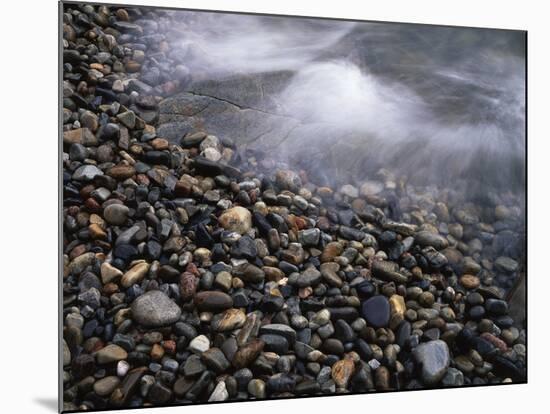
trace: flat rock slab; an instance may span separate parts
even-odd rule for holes
[[[278,96],[288,85],[293,72],[280,71],[229,77],[221,80],[197,82],[189,86],[188,91],[177,94],[162,101],[159,105],[159,115],[157,135],[178,144],[184,135],[198,131],[206,131],[221,138],[228,138],[235,141],[237,152],[249,148],[268,152],[272,151],[283,159],[290,159],[304,167],[325,164],[331,169],[331,175],[336,178],[346,179],[364,168],[364,152],[349,149],[364,143],[364,135],[348,131],[344,132],[341,125],[337,127],[324,122],[309,122],[296,117],[286,111]],[[298,148],[308,148],[309,157],[296,157],[301,153]],[[333,137],[347,135],[345,145]],[[306,142],[308,137],[312,138],[315,144]]]

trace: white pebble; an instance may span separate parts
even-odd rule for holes
[[[125,377],[125,376],[129,370],[130,367],[128,363],[124,360],[120,360],[117,364],[117,375],[120,377]]]
[[[192,340],[189,345],[189,350],[194,353],[200,354],[204,352],[210,348],[210,342],[208,338],[204,335],[199,335]]]

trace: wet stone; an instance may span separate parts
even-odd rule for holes
[[[435,385],[443,378],[446,373],[450,363],[450,353],[447,345],[442,339],[419,344],[414,350],[413,353],[414,358],[421,370],[422,381],[427,385]]]
[[[232,307],[233,303],[232,297],[225,293],[217,291],[203,291],[197,293],[194,298],[195,304],[199,310],[204,311],[219,312]]]
[[[292,345],[296,340],[296,331],[289,326],[282,324],[265,324],[260,329],[260,334],[270,334],[282,336],[288,340]]]
[[[226,211],[220,216],[218,220],[221,226],[225,229],[230,231],[234,231],[240,234],[244,234],[251,228],[252,224],[252,217],[250,212],[245,208],[239,206],[230,209]]]
[[[275,374],[268,379],[267,384],[267,388],[270,392],[277,393],[290,392],[294,391],[295,385],[296,387],[296,382],[294,378],[288,375],[284,374]]]
[[[120,383],[120,379],[115,376],[109,376],[95,382],[93,386],[94,392],[101,397],[109,396]]]
[[[415,241],[419,244],[424,247],[431,246],[438,250],[442,250],[448,246],[448,241],[442,236],[438,234],[432,233],[428,231],[421,231],[415,234]]]
[[[490,298],[485,301],[485,307],[490,314],[499,316],[504,315],[506,315],[508,311],[508,304],[503,300],[502,300]]]
[[[223,352],[218,348],[210,348],[202,353],[201,356],[202,361],[211,369],[218,373],[222,373],[230,367],[230,363],[226,358]]]
[[[194,353],[199,354],[201,354],[206,351],[210,348],[210,340],[204,335],[200,335],[196,337],[189,343],[189,350]]]
[[[384,327],[388,325],[390,317],[390,304],[387,298],[381,295],[377,295],[370,298],[363,302],[361,308],[361,314],[366,320],[368,324],[376,328]]]
[[[309,267],[303,272],[297,276],[295,280],[292,279],[295,285],[299,287],[315,286],[321,281],[322,277],[321,273],[313,267]],[[290,278],[289,281],[290,283]]]
[[[258,339],[253,340],[239,349],[236,353],[232,361],[233,366],[238,369],[244,368],[249,366],[260,354],[264,347],[265,343]]]
[[[190,377],[196,376],[202,373],[206,368],[206,367],[201,360],[201,357],[198,355],[190,355],[185,362],[183,369],[185,376]]]
[[[372,265],[372,269],[374,276],[383,280],[392,281],[396,283],[406,283],[408,278],[399,272],[399,267],[397,263],[386,261],[374,261]]]
[[[212,329],[218,332],[222,332],[231,331],[242,327],[246,320],[246,315],[242,310],[238,309],[228,309],[222,313],[215,315],[211,323]]]
[[[172,390],[168,387],[160,382],[155,382],[151,387],[148,392],[148,396],[151,401],[156,404],[165,404],[171,399],[172,395]]]
[[[289,348],[289,344],[285,337],[279,335],[269,334],[264,334],[259,337],[265,344],[264,349],[270,352],[274,352],[281,355],[287,353]]]
[[[96,354],[96,359],[99,364],[108,364],[113,362],[117,362],[117,361],[126,359],[128,355],[124,349],[117,345],[113,344],[109,344],[100,350]]]
[[[299,241],[302,245],[307,246],[316,246],[319,242],[320,237],[321,233],[319,229],[315,228],[311,229],[309,229],[300,231],[298,235]]]
[[[140,324],[149,327],[157,327],[172,324],[179,320],[181,313],[181,309],[164,293],[160,291],[150,291],[135,299],[131,308],[133,319]]]

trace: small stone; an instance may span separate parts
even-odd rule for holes
[[[464,377],[463,373],[459,370],[455,368],[448,368],[447,372],[441,381],[443,386],[450,386],[448,387],[460,386],[464,385]]]
[[[338,242],[329,242],[325,247],[321,256],[321,261],[324,262],[332,262],[338,256],[343,252],[343,247],[342,243]]]
[[[431,292],[427,291],[424,292],[423,292],[418,296],[417,300],[420,304],[426,308],[431,308],[435,301],[435,297],[434,296]]]
[[[130,178],[135,175],[136,171],[134,167],[130,165],[128,165],[120,164],[109,169],[107,172],[108,175],[118,180],[124,180]]]
[[[500,271],[507,273],[513,273],[517,271],[519,267],[518,262],[508,257],[502,256],[496,259],[495,263],[495,267]]]
[[[89,181],[93,180],[97,176],[102,176],[104,172],[97,167],[93,165],[82,165],[75,171],[72,177],[74,180],[81,181]]]
[[[392,316],[395,315],[404,316],[406,310],[406,306],[404,298],[400,295],[394,294],[389,299],[390,308],[390,312]]]
[[[380,279],[400,284],[407,282],[408,278],[400,273],[399,272],[399,266],[395,262],[375,260],[372,265],[372,271],[374,276]]]
[[[250,342],[239,349],[235,354],[232,360],[232,363],[235,368],[240,369],[248,367],[251,363],[255,361],[260,354],[263,349],[265,344],[262,340],[255,339]]]
[[[168,325],[177,322],[181,315],[181,308],[164,293],[158,290],[154,290],[145,293],[134,300],[131,307],[132,318],[139,324],[149,327],[158,327]]]
[[[98,144],[98,141],[95,135],[87,128],[78,128],[80,129],[75,129],[63,132],[63,142],[66,144],[73,144],[77,143],[86,146],[94,146]]]
[[[207,159],[215,162],[220,160],[222,158],[222,154],[215,148],[206,148],[203,152],[202,150],[202,155]]]
[[[268,380],[266,385],[268,390],[272,393],[278,393],[293,392],[296,386],[296,382],[295,378],[289,375],[282,373],[278,373],[271,376]]]
[[[313,228],[311,229],[303,230],[298,233],[299,242],[303,245],[306,246],[316,246],[319,242],[320,237],[321,233],[319,229],[317,228]]]
[[[216,291],[203,291],[195,294],[194,301],[195,304],[200,311],[220,312],[229,308],[233,307],[233,301],[231,297],[227,294],[222,292]]]
[[[289,346],[287,339],[283,336],[271,334],[264,334],[259,337],[265,344],[264,349],[269,352],[273,352],[280,355],[284,355],[288,352]]]
[[[375,380],[376,388],[379,390],[388,390],[390,387],[390,373],[388,368],[384,366],[380,366],[376,369],[375,374]]]
[[[330,320],[331,318],[331,314],[329,310],[327,309],[323,309],[318,312],[311,318],[311,322],[315,323],[316,325],[323,326],[327,324]]]
[[[243,264],[238,266],[233,270],[233,274],[238,277],[247,282],[254,283],[260,283],[264,281],[265,275],[264,271],[256,266],[252,264],[248,263]]]
[[[254,397],[260,399],[265,398],[266,396],[266,387],[265,382],[259,379],[252,379],[248,384],[247,389],[248,393]]]
[[[172,392],[170,388],[163,384],[159,382],[155,382],[151,387],[147,394],[152,403],[157,404],[164,404],[169,401],[172,396]]]
[[[230,367],[230,363],[226,358],[223,352],[218,348],[213,347],[202,352],[201,357],[202,361],[205,363],[207,367],[211,369],[217,373],[222,373]]]
[[[117,119],[124,125],[128,128],[130,129],[134,129],[136,124],[136,116],[134,112],[132,111],[125,111],[127,112],[120,113],[117,115]]]
[[[365,318],[368,324],[375,328],[379,328],[387,326],[389,322],[390,318],[390,304],[388,300],[385,296],[381,295],[377,295],[370,298],[363,302],[361,309],[362,316]]]
[[[272,324],[267,324],[260,327],[260,334],[272,334],[281,336],[285,338],[292,344],[296,341],[296,331],[287,325],[274,323]]]
[[[122,225],[127,222],[127,217],[130,209],[126,206],[121,204],[111,204],[104,209],[103,215],[106,221],[111,224],[116,225]]]
[[[62,342],[63,350],[63,366],[65,366],[70,365],[71,361],[71,353],[69,348],[65,340],[63,338]]]
[[[280,170],[276,172],[275,180],[277,184],[281,189],[286,190],[295,191],[301,187],[302,183],[300,177],[294,171],[288,170]]]
[[[453,361],[455,366],[461,371],[467,374],[472,373],[475,368],[475,366],[470,359],[463,355],[460,355],[455,357]],[[483,360],[481,360],[481,364],[483,364]]]
[[[227,230],[236,232],[240,234],[244,234],[250,230],[252,226],[252,216],[249,210],[243,207],[238,206],[230,209],[221,214],[218,220],[220,224],[223,228]]]
[[[81,273],[89,266],[94,262],[95,258],[95,254],[90,252],[89,253],[85,253],[78,256],[74,258],[71,262],[68,267],[69,273],[77,275]]]
[[[210,348],[210,342],[208,338],[204,335],[199,335],[192,340],[189,345],[189,350],[194,353],[199,354],[201,354],[206,351]]]
[[[183,272],[180,276],[180,280],[179,285],[181,298],[185,301],[193,298],[195,294],[197,289],[198,279],[193,273],[189,272]]]
[[[313,267],[309,267],[303,272],[298,276],[295,282],[296,286],[301,287],[316,286],[321,281],[322,277],[321,273],[317,269]]]
[[[340,267],[337,263],[333,262],[327,262],[322,264],[320,268],[321,274],[324,280],[332,286],[338,287],[338,288],[342,287],[343,283],[342,279],[340,277],[337,273]]]
[[[211,321],[211,325],[212,329],[218,332],[225,332],[234,330],[242,327],[246,320],[246,315],[242,310],[238,309],[228,309],[222,313],[215,315]]]
[[[146,262],[142,262],[135,265],[122,276],[121,283],[123,287],[127,288],[133,285],[141,282],[147,273],[149,269],[150,265]]]
[[[109,376],[99,380],[94,383],[93,387],[94,391],[98,396],[103,397],[109,396],[115,389],[120,383],[120,379],[115,376]]]
[[[90,235],[92,239],[104,239],[107,237],[107,233],[101,228],[101,226],[95,223],[92,223],[88,228]]]
[[[421,374],[424,384],[429,385],[435,385],[443,378],[446,373],[450,363],[450,353],[447,345],[442,339],[419,344],[413,351],[413,356],[421,368]]]
[[[117,370],[116,368],[117,373],[117,377],[118,376],[122,378],[125,377],[128,372],[130,368],[130,366],[127,361],[123,360],[119,360],[117,364]]]
[[[99,127],[98,116],[92,112],[88,110],[85,110],[80,117],[80,119],[81,125],[89,129],[93,132],[95,132],[98,128]]]
[[[485,303],[485,307],[488,313],[492,315],[500,316],[505,315],[508,313],[508,305],[505,300],[498,299],[488,298]]]
[[[205,371],[206,367],[201,360],[200,355],[192,354],[187,359],[184,364],[183,369],[185,376],[189,377],[193,377],[198,375]]]
[[[354,371],[354,362],[350,359],[345,359],[338,361],[333,365],[331,371],[332,377],[338,388],[346,389],[350,379]]]
[[[349,184],[345,184],[347,185],[342,186],[340,190],[340,191],[343,195],[348,197],[351,198],[357,198],[359,195],[359,190],[355,187]]]
[[[100,304],[101,294],[97,288],[91,286],[91,288],[79,294],[78,297],[79,302],[86,305],[91,307],[93,309],[99,308]]]
[[[438,234],[433,233],[428,231],[421,231],[415,234],[415,240],[416,242],[423,247],[431,246],[438,250],[442,250],[446,248],[449,244],[446,238]]]
[[[216,386],[213,391],[208,400],[210,402],[225,401],[229,398],[229,394],[226,387],[226,383],[224,381],[220,381]]]
[[[229,272],[223,271],[217,274],[214,281],[214,284],[219,287],[228,292],[231,288],[232,276]]]
[[[122,277],[122,272],[118,269],[110,264],[111,263],[103,262],[101,265],[101,280],[103,281],[103,285],[114,281],[121,277]]]
[[[464,274],[460,279],[460,282],[462,286],[463,286],[467,289],[475,289],[479,287],[480,285],[480,281],[478,277],[473,275],[468,274]]]
[[[281,255],[282,259],[298,267],[303,262],[304,258],[304,251],[302,245],[298,243],[290,243],[287,249],[282,251]]]
[[[128,355],[126,351],[121,347],[117,345],[113,344],[109,344],[95,353],[96,359],[99,364],[108,364],[113,362],[117,362],[117,361],[126,359]]]
[[[199,144],[206,138],[207,134],[201,131],[190,134],[187,135],[181,139],[181,143],[182,147],[187,148],[191,147],[196,146]]]

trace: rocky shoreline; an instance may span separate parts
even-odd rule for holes
[[[210,135],[198,127],[175,142],[157,134],[160,101],[185,89],[191,75],[171,38],[171,11],[65,4],[63,19],[63,410],[88,410],[192,403],[526,382],[526,334],[524,322],[512,319],[508,299],[523,274],[525,226],[521,201],[515,194],[488,194],[482,204],[465,198],[462,193],[446,188],[412,186],[386,169],[364,182],[328,187],[309,181],[307,171],[296,171],[255,155],[243,156],[231,137]]]

